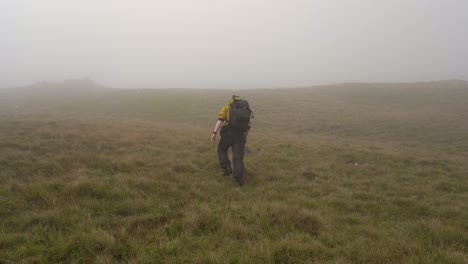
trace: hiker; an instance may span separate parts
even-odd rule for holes
[[[219,142],[217,150],[218,158],[221,167],[224,171],[224,176],[230,176],[234,171],[234,178],[241,187],[243,184],[243,177],[244,167],[243,158],[247,135],[250,129],[250,118],[254,116],[246,99],[233,95],[232,99],[219,112],[218,120],[216,123],[211,138],[212,143],[216,144],[216,136],[219,130],[221,138]],[[227,152],[230,147],[232,146],[233,170]]]

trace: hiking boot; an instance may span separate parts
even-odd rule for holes
[[[239,187],[242,187],[244,183],[243,179],[241,179],[235,178],[235,183],[239,185]]]
[[[224,169],[224,173],[223,176],[230,176],[231,175],[233,171],[232,172],[232,168],[228,167],[229,168]]]

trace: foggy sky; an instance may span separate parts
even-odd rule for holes
[[[468,1],[463,0],[228,0],[23,0],[0,0],[0,86],[20,86],[43,80],[58,80],[87,77],[111,86],[131,88],[203,88],[289,87],[352,81],[384,82],[417,81],[444,79],[468,79]]]

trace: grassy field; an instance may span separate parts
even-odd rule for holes
[[[121,90],[101,91],[92,95],[75,96],[38,94],[33,97],[17,96],[0,91],[0,263],[259,263],[468,263],[468,85],[463,82],[435,82],[422,84],[352,84],[309,88],[232,91],[214,90]],[[247,144],[245,185],[237,188],[231,178],[223,177],[216,158],[216,146],[208,143],[218,110],[234,92],[248,98],[256,114]]]

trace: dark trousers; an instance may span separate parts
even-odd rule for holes
[[[234,176],[239,183],[243,185],[243,180],[244,164],[243,160],[244,154],[244,149],[246,142],[246,132],[238,130],[235,130],[227,126],[223,126],[220,132],[221,138],[219,142],[217,152],[220,165],[225,171],[231,170],[231,163],[228,156],[228,149],[232,146],[232,150],[233,168]]]

